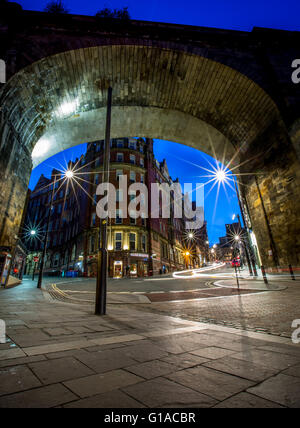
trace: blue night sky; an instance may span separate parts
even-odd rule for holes
[[[102,1],[85,0],[65,0],[64,4],[72,14],[93,15],[103,7],[116,8],[122,8],[127,5],[132,19],[173,23],[247,31],[251,31],[254,26],[290,30],[299,30],[300,18],[300,0],[253,0],[249,1],[233,0],[215,0],[211,2],[195,0],[106,0]],[[174,179],[178,176],[181,183],[192,182],[196,185],[201,175],[206,175],[205,171],[191,165],[189,161],[209,168],[208,161],[212,162],[212,158],[200,152],[185,146],[169,142],[156,140],[155,149],[156,158],[160,161],[166,158],[170,174]],[[208,231],[210,243],[218,242],[218,237],[225,235],[225,223],[230,223],[232,214],[239,212],[238,203],[235,194],[231,189],[227,189],[228,199],[222,188],[218,200],[216,214],[213,219],[216,195],[216,190],[212,191],[205,199],[205,217],[208,222]],[[58,162],[66,164],[65,160],[74,159],[85,152],[86,145],[82,144],[55,156],[37,167],[33,172],[30,183],[30,188],[34,187],[40,174],[50,175],[52,167],[59,167]],[[26,0],[20,1],[16,0],[24,9],[33,10],[43,10],[48,1],[32,0]]]

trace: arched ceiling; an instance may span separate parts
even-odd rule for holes
[[[258,85],[232,68],[206,58],[180,51],[144,46],[115,45],[94,47],[74,50],[47,57],[23,69],[11,78],[0,93],[0,103],[4,120],[28,149],[33,152],[33,161],[36,165],[55,153],[77,144],[104,138],[106,96],[108,84],[113,86],[112,137],[141,136],[171,140],[187,144],[214,156],[212,145],[216,148],[217,156],[221,158],[225,146],[228,159],[235,149],[241,146],[246,147],[279,117],[278,109],[272,99]]]

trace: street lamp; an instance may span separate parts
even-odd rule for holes
[[[65,173],[65,177],[68,179],[73,178],[74,174],[72,170],[67,170]]]
[[[101,220],[99,230],[99,244],[97,262],[96,296],[95,307],[95,315],[106,315],[107,282],[108,259],[107,240],[107,230],[108,216]],[[103,166],[102,183],[108,183],[110,178],[110,173],[109,169],[110,163],[110,143],[111,121],[112,95],[112,87],[108,87],[106,119],[105,139],[104,156]]]
[[[50,221],[52,208],[53,204],[54,194],[56,185],[56,181],[57,175],[54,175],[54,179],[50,205],[47,220],[46,229],[45,233],[43,250],[41,260],[39,274],[37,286],[38,289],[41,289],[42,285],[42,281],[44,266],[48,240],[49,228]]]
[[[44,241],[44,245],[41,260],[40,266],[39,275],[37,286],[40,289],[42,286],[43,271],[44,269],[45,259],[47,248],[48,238],[49,232],[49,228],[51,216],[55,191],[57,179],[57,173],[54,177],[53,187],[51,197],[47,221],[45,234]],[[64,177],[69,180],[73,178],[75,173],[71,170],[66,170],[64,173]],[[34,232],[33,229],[30,233],[34,235],[32,232]]]

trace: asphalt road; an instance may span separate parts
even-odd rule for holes
[[[193,278],[192,276],[189,278],[174,278],[170,275],[163,275],[160,277],[149,278],[113,279],[108,279],[108,292],[125,292],[146,293],[196,290],[210,287],[219,275],[224,274],[226,276],[235,272],[231,267],[227,268],[222,268],[205,271],[205,276]],[[68,290],[77,291],[82,291],[95,292],[96,286],[96,278],[66,278],[46,277],[43,282],[48,284],[53,283],[57,284],[59,288],[64,291]]]

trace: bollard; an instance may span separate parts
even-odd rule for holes
[[[293,271],[292,266],[293,265],[289,264],[289,268],[290,274],[292,278],[292,280],[295,280],[294,272]]]
[[[240,289],[239,284],[238,276],[237,271],[236,264],[234,264],[236,278],[238,290]]]
[[[268,284],[268,282],[264,266],[262,264],[261,269],[262,274],[265,284]]]

